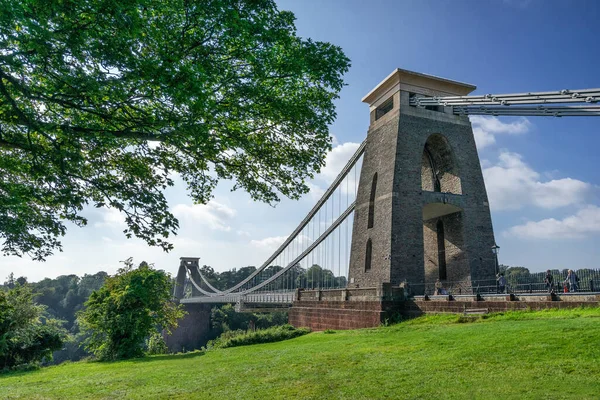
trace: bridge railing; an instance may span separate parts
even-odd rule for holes
[[[572,288],[566,283],[567,275],[567,271],[551,271],[552,279],[552,285],[547,285],[545,280],[546,274],[545,272],[506,276],[506,285],[502,291],[496,279],[479,280],[447,281],[438,283],[434,282],[418,283],[406,283],[408,293],[414,295],[420,295],[424,294],[428,295],[441,294],[458,295],[481,294],[508,293],[520,294],[547,293],[551,291],[559,293],[575,291],[580,292],[600,292],[600,270],[586,269],[575,271],[578,281],[576,287]]]

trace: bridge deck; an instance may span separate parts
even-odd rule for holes
[[[260,303],[264,304],[268,303],[275,304],[291,304],[295,299],[295,290],[283,291],[262,293],[242,295],[229,294],[222,296],[202,296],[186,298],[180,300],[181,303],[236,303],[240,302],[247,303]]]

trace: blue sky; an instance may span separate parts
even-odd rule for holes
[[[11,272],[36,280],[68,273],[83,274],[103,270],[113,273],[121,261],[131,255],[138,261],[154,262],[157,267],[175,273],[181,256],[197,256],[217,270],[260,264],[294,228],[312,206],[319,191],[325,188],[365,136],[368,126],[368,107],[359,100],[397,67],[471,83],[478,87],[474,94],[538,91],[600,87],[600,47],[598,43],[597,24],[600,19],[600,1],[513,0],[445,1],[279,0],[279,8],[294,11],[299,35],[340,45],[353,62],[345,79],[347,84],[337,102],[337,119],[330,129],[336,145],[321,176],[314,181],[315,192],[298,201],[284,200],[275,208],[253,202],[243,193],[229,191],[232,183],[224,182],[217,188],[213,201],[205,206],[192,206],[182,185],[166,193],[174,211],[181,219],[181,230],[175,241],[176,249],[168,254],[147,247],[140,240],[126,240],[122,234],[122,219],[115,211],[89,210],[90,225],[84,229],[71,228],[64,240],[65,250],[42,263],[14,257],[3,257],[0,266],[0,278]],[[501,263],[525,266],[534,272],[551,268],[600,268],[600,185],[597,150],[600,146],[600,118],[476,118],[472,120],[489,196]]]

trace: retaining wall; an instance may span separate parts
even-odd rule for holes
[[[402,288],[393,288],[382,284],[378,288],[346,289],[299,291],[288,315],[290,324],[297,327],[308,327],[316,331],[331,329],[354,329],[380,326],[387,319],[394,318],[398,313],[408,317],[431,313],[501,312],[512,310],[536,310],[552,308],[573,308],[582,306],[595,307],[600,306],[600,293],[574,293],[553,295],[541,294],[504,295],[418,296],[404,300]]]

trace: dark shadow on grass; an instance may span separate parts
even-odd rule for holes
[[[0,382],[1,382],[3,378],[13,377],[17,377],[27,375],[33,374],[37,372],[39,372],[44,368],[34,368],[36,369],[18,370],[8,370],[0,371]]]
[[[88,360],[76,362],[67,362],[56,365],[52,365],[47,367],[33,367],[26,369],[8,371],[4,370],[0,370],[0,382],[3,378],[12,377],[16,377],[38,373],[48,368],[58,367],[62,365],[79,363],[84,364],[88,363],[109,364],[123,362],[144,363],[158,361],[180,360],[193,358],[203,356],[206,352],[200,351],[186,353],[163,355],[148,357],[129,359],[114,360],[110,361]]]

